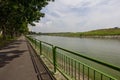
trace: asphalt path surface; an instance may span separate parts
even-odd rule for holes
[[[27,41],[26,41],[24,36],[21,36],[19,39],[11,43],[5,47],[3,47],[0,51],[0,80],[38,80],[38,73],[36,73],[35,66],[34,67],[33,60],[32,61],[31,56]],[[40,80],[50,80],[52,79],[47,79],[50,77],[43,79]],[[44,62],[40,63],[43,64],[43,63]],[[38,59],[37,62],[38,64]],[[45,74],[44,76],[46,77]],[[35,59],[34,61],[36,61]],[[42,67],[44,67],[43,65]],[[46,73],[47,75],[47,72]]]

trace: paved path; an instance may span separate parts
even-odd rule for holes
[[[37,77],[36,73],[34,69],[33,64],[31,60],[31,59],[28,49],[27,44],[24,37],[20,37],[19,39],[9,45],[5,47],[1,50],[0,51],[0,80],[38,80]]]

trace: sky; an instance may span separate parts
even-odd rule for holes
[[[45,17],[40,20],[39,23],[35,23],[36,25],[37,26],[33,27],[30,25],[29,24],[29,29],[30,31],[41,32],[45,33],[46,32],[81,32],[93,30],[107,28],[120,27],[120,0],[55,0],[54,2],[50,2],[46,7],[42,9],[42,13],[43,12],[45,13]]]

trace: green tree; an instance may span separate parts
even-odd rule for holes
[[[28,31],[28,24],[35,25],[33,22],[38,22],[42,16],[43,18],[45,14],[41,12],[42,8],[46,6],[47,5],[49,1],[53,1],[51,0],[0,0],[0,28],[3,33],[3,38],[5,39],[8,35],[12,37],[16,36],[14,35],[16,34],[20,34]]]

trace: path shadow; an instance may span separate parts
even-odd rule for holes
[[[24,40],[17,40],[12,43],[13,44],[17,44],[17,45],[22,43],[23,42],[27,42]]]
[[[17,47],[19,47],[15,45],[19,45],[23,42],[27,42],[24,40],[14,40],[12,41],[11,41],[3,46],[1,48],[0,46],[0,50],[4,49],[8,49]]]
[[[20,46],[9,45],[10,46],[3,47],[1,50],[5,49],[9,49],[18,47]]]
[[[20,57],[20,55],[21,55],[27,50],[13,50],[9,51],[6,51],[0,52],[0,68],[5,66],[6,64],[11,63],[9,62],[16,58]]]

